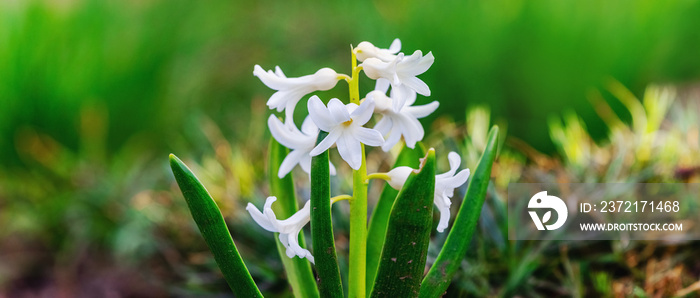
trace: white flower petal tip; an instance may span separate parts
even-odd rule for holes
[[[397,37],[392,43],[388,49],[381,49],[366,41],[361,42],[358,46],[354,48],[355,55],[358,61],[364,61],[368,58],[376,58],[386,62],[392,61],[400,50],[401,44],[400,40]]]
[[[274,195],[267,198],[262,213],[255,206],[250,203],[247,205],[246,209],[257,224],[269,231],[279,233],[279,240],[285,246],[287,256],[291,258],[295,256],[302,258],[306,258],[313,263],[314,261],[313,255],[307,250],[301,247],[298,241],[298,236],[302,229],[310,220],[310,201],[307,201],[303,208],[298,211],[287,219],[283,220],[278,220],[275,215],[271,207],[273,203],[278,199]]]
[[[328,132],[328,134],[316,147],[311,150],[310,155],[315,156],[329,149],[335,143],[341,156],[353,169],[358,170],[362,162],[362,144],[370,146],[380,146],[384,143],[384,139],[379,131],[363,127],[369,120],[374,110],[374,104],[373,100],[367,99],[358,106],[352,103],[344,105],[337,99],[331,99],[326,107],[317,96],[312,96],[308,102],[308,108],[311,118],[321,130]]]
[[[290,153],[285,158],[282,162],[278,171],[278,177],[282,178],[291,172],[293,168],[297,165],[301,167],[303,171],[310,174],[311,162],[311,157],[310,153],[315,146],[316,140],[318,136],[319,129],[308,115],[302,125],[301,131],[288,119],[284,125],[276,116],[272,115],[268,119],[268,126],[273,137],[277,142],[290,149]]]
[[[461,162],[460,156],[456,152],[452,152],[447,155],[451,167],[449,171],[435,176],[434,204],[440,213],[440,217],[437,228],[437,232],[442,232],[449,226],[451,200],[450,199],[454,194],[454,189],[459,187],[465,183],[468,179],[471,171],[467,169],[457,172],[459,166]],[[386,174],[391,178],[387,181],[391,187],[395,189],[400,190],[413,169],[409,167],[396,167]]]
[[[279,112],[286,109],[287,117],[293,116],[293,111],[296,105],[301,99],[305,95],[315,91],[325,91],[333,88],[342,77],[335,70],[328,68],[323,68],[317,71],[313,74],[295,78],[287,78],[279,67],[276,67],[275,71],[270,70],[266,72],[261,66],[255,64],[253,74],[259,78],[267,87],[278,91],[269,98],[267,104],[270,109],[275,109]]]

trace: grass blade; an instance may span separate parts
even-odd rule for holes
[[[278,171],[282,162],[290,151],[279,143],[272,137],[269,145],[268,170],[271,196],[277,196],[276,204],[272,206],[274,212],[281,218],[288,218],[298,211],[298,206],[292,174],[290,173],[282,178],[278,178]],[[318,291],[310,263],[307,259],[298,257],[290,258],[286,255],[286,249],[279,239],[279,233],[275,233],[275,239],[279,255],[281,259],[286,272],[288,281],[295,297],[319,297]],[[306,247],[303,233],[299,233],[299,243],[302,248]]]
[[[465,254],[473,234],[482,209],[490,179],[492,165],[497,153],[498,127],[494,126],[489,133],[486,148],[480,160],[469,184],[465,198],[458,213],[452,228],[440,253],[421,284],[420,297],[439,297],[445,292],[458,268]]]
[[[312,158],[311,167],[311,230],[316,268],[318,276],[318,288],[322,297],[343,297],[343,293],[334,240],[331,216],[330,185],[330,172],[328,150],[321,154]],[[316,143],[324,139],[328,133],[320,132]]]
[[[366,293],[371,293],[379,264],[379,262],[386,235],[386,230],[391,212],[392,207],[399,191],[386,184],[385,184],[377,203],[372,213],[368,229],[367,250],[367,266]],[[419,143],[414,150],[406,146],[402,149],[397,158],[394,167],[407,166],[414,168],[419,168],[419,159],[425,155],[425,151]]]
[[[232,239],[219,208],[201,183],[186,165],[172,153],[169,158],[172,171],[187,203],[193,218],[212,253],[227,282],[237,297],[263,297],[253,280],[240,255]]]
[[[400,191],[392,208],[386,233],[386,239],[382,252],[380,262],[371,296],[376,297],[414,297],[418,295],[422,276],[424,271],[432,224],[432,211],[435,183],[435,150],[430,149],[419,172],[413,171]]]

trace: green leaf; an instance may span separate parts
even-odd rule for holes
[[[376,275],[386,234],[386,230],[392,207],[399,191],[386,184],[385,184],[377,203],[373,210],[368,229],[367,250],[367,267],[366,292],[371,293],[372,288]],[[394,167],[407,166],[414,168],[419,168],[419,159],[425,155],[425,151],[422,147],[422,144],[418,144],[414,150],[404,145],[396,160]]]
[[[432,225],[432,211],[435,183],[435,150],[431,148],[428,152],[422,166],[418,172],[412,171],[393,205],[386,232],[386,238],[371,297],[417,297],[425,266]]]
[[[278,143],[274,138],[271,138],[269,147],[268,166],[268,171],[270,187],[270,196],[277,196],[277,201],[272,207],[276,215],[280,218],[288,218],[298,211],[298,205],[295,194],[296,194],[291,172],[280,179],[278,176],[278,171],[282,162],[289,152],[287,148]],[[285,270],[287,274],[287,278],[295,297],[320,297],[310,263],[307,259],[298,257],[290,258],[286,255],[286,248],[280,241],[278,237],[279,233],[275,233],[278,252],[283,264]],[[299,243],[302,248],[306,247],[303,233],[299,233]]]
[[[494,126],[489,133],[487,145],[468,186],[467,192],[451,230],[435,262],[422,282],[420,293],[420,297],[439,297],[445,292],[460,265],[469,245],[482,209],[490,179],[491,168],[497,153],[498,127]]]
[[[177,182],[184,196],[193,218],[197,225],[205,241],[212,252],[217,263],[234,294],[239,297],[263,297],[253,280],[240,255],[232,239],[223,217],[218,207],[205,188],[187,166],[174,155],[170,154],[170,165]]]
[[[318,276],[318,288],[322,297],[343,297],[343,293],[336,253],[333,232],[331,216],[330,177],[328,150],[321,154],[312,158],[311,167],[311,230],[315,262]],[[318,136],[317,143],[324,139],[328,133],[320,132]]]

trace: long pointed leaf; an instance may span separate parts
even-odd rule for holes
[[[487,145],[468,186],[467,192],[451,230],[441,251],[422,283],[420,291],[420,297],[439,297],[445,292],[465,255],[478,221],[486,195],[487,188],[489,183],[492,165],[497,153],[498,127],[494,126],[489,133]]]
[[[432,211],[435,183],[435,150],[429,149],[420,170],[413,171],[409,176],[393,205],[387,228],[386,237],[376,278],[371,297],[417,297],[425,266],[432,225]]]
[[[292,174],[290,173],[280,179],[278,176],[278,171],[282,162],[289,152],[287,148],[278,143],[274,138],[271,138],[269,148],[268,167],[268,171],[270,187],[270,195],[277,197],[277,201],[272,207],[276,215],[280,218],[288,218],[298,211],[298,207]],[[282,261],[285,270],[287,274],[287,278],[295,297],[319,297],[318,291],[310,263],[307,259],[303,259],[298,257],[290,258],[286,255],[286,248],[280,241],[278,237],[279,233],[275,233],[275,237],[279,255]],[[299,243],[302,248],[305,248],[305,241],[303,233],[299,234]]]
[[[336,253],[332,226],[331,213],[330,188],[330,173],[328,151],[326,151],[321,154],[312,158],[311,167],[311,230],[315,262],[318,276],[318,288],[322,297],[343,297],[343,293]],[[324,132],[320,132],[316,143],[321,141],[328,134]]]
[[[232,239],[219,208],[201,183],[186,165],[172,153],[169,158],[172,171],[181,190],[193,217],[205,241],[212,252],[217,263],[234,294],[239,297],[263,297],[253,280],[240,255]]]
[[[386,184],[385,185],[375,207],[372,212],[368,230],[367,249],[367,267],[366,292],[371,293],[379,263],[380,258],[386,235],[386,231],[392,207],[399,191]],[[407,166],[414,168],[418,168],[419,164],[419,159],[425,155],[425,151],[419,143],[414,150],[405,146],[398,155],[394,167]]]

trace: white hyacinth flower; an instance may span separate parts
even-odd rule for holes
[[[297,256],[301,258],[306,258],[314,264],[314,257],[308,250],[301,247],[298,241],[298,236],[302,229],[310,220],[310,200],[306,202],[305,206],[287,219],[283,220],[278,220],[271,206],[277,199],[274,195],[267,198],[262,213],[252,203],[248,203],[246,209],[257,224],[266,230],[273,232],[279,233],[279,238],[281,242],[286,249],[286,255],[290,258]]]
[[[465,169],[457,173],[461,160],[460,156],[455,152],[451,152],[447,155],[450,166],[450,171],[435,176],[435,180],[434,203],[440,213],[440,217],[437,228],[437,232],[442,232],[448,227],[450,216],[450,209],[451,203],[450,199],[454,194],[454,189],[459,187],[465,183],[469,177],[470,173],[469,169]],[[400,190],[403,186],[410,173],[413,169],[409,167],[396,167],[386,174],[389,176],[388,184],[395,189]]]
[[[381,49],[366,41],[361,42],[354,50],[357,59],[361,62],[369,58],[377,58],[383,61],[388,62],[394,60],[399,52],[401,48],[401,42],[397,37],[391,44],[388,49]]]
[[[355,171],[359,169],[362,163],[362,149],[361,144],[372,146],[379,146],[384,143],[384,139],[379,131],[361,126],[367,123],[373,114],[374,104],[371,99],[364,100],[359,106],[353,103],[345,105],[336,98],[330,99],[327,108],[317,96],[312,96],[308,102],[308,109],[311,117],[316,125],[322,130],[329,133],[311,152],[311,156],[316,156],[327,150],[335,143],[341,156]]]
[[[405,86],[424,96],[430,96],[430,90],[426,83],[416,77],[428,70],[434,61],[434,57],[431,52],[424,56],[420,50],[416,50],[412,56],[405,57],[403,53],[399,53],[392,61],[383,61],[378,58],[368,58],[360,65],[367,76],[372,79],[376,80],[382,78],[388,80],[393,88],[397,88]]]
[[[385,93],[376,89],[368,94],[366,98],[372,98],[375,103],[375,112],[379,113],[383,116],[377,123],[374,128],[387,137],[382,149],[387,152],[400,141],[401,137],[403,137],[408,148],[415,148],[415,144],[419,141],[423,139],[425,132],[418,118],[422,118],[427,116],[436,110],[439,104],[436,100],[426,105],[418,106],[412,106],[416,99],[415,93],[410,97],[405,99],[403,106],[396,109],[392,105],[397,99],[392,91],[392,97],[387,97]]]
[[[277,109],[278,113],[285,109],[285,113],[287,119],[292,119],[294,110],[296,105],[304,95],[317,91],[324,91],[332,89],[342,77],[332,69],[328,68],[322,68],[312,75],[308,75],[296,78],[287,78],[278,66],[275,67],[275,73],[271,70],[265,71],[259,65],[255,65],[253,74],[259,78],[267,87],[277,91],[268,99],[267,104],[270,109]]]
[[[268,122],[268,126],[273,137],[281,144],[291,150],[289,154],[284,159],[278,171],[278,177],[282,178],[288,174],[298,163],[303,171],[310,174],[311,162],[311,157],[310,152],[315,146],[319,131],[318,127],[314,123],[308,115],[302,124],[301,131],[292,123],[290,125],[291,118],[286,118],[287,125],[283,124],[276,116],[270,115]],[[330,174],[335,176],[336,170],[332,163],[330,165]]]

